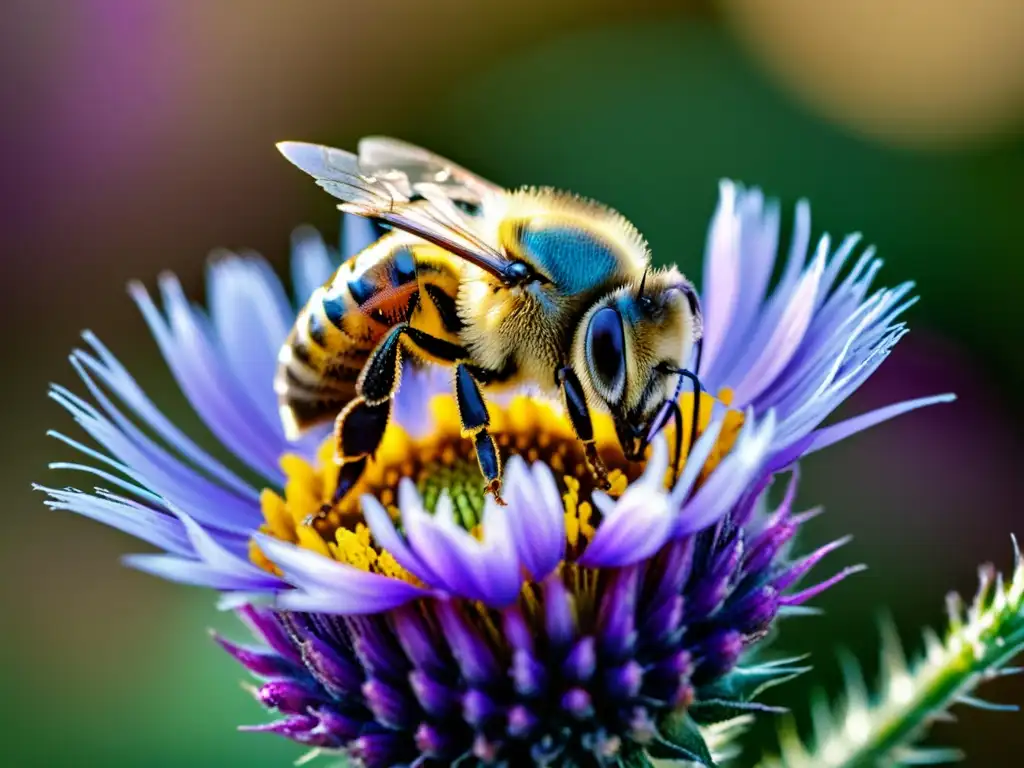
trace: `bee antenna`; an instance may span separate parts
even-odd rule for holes
[[[637,300],[643,297],[646,281],[647,276],[650,269],[649,264],[645,269],[638,289],[637,296]]]

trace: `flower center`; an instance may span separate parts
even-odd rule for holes
[[[471,441],[462,437],[456,403],[448,396],[437,396],[431,402],[434,429],[428,436],[413,438],[396,422],[388,427],[379,450],[354,488],[324,519],[305,524],[331,497],[336,486],[337,468],[333,461],[334,441],[329,437],[319,448],[315,465],[291,453],[280,459],[286,478],[282,494],[266,488],[260,496],[265,521],[260,531],[364,570],[415,582],[387,552],[376,545],[363,519],[358,500],[365,494],[376,496],[398,522],[397,489],[401,477],[413,478],[428,510],[433,510],[442,491],[447,491],[453,503],[456,519],[469,531],[479,536],[484,500],[483,483]],[[562,491],[568,548],[576,553],[587,544],[598,522],[590,497],[596,486],[587,467],[581,443],[575,437],[570,422],[556,405],[540,399],[517,395],[507,406],[489,405],[490,428],[505,458],[517,454],[530,463],[540,461],[550,467]],[[609,415],[593,414],[595,446],[609,469],[610,495],[617,498],[643,471],[645,462],[629,462],[622,453]],[[743,421],[743,413],[730,409],[716,443],[702,469],[698,484],[713,470],[732,447]],[[679,402],[683,418],[682,456],[688,455],[693,394],[684,393]],[[701,395],[698,436],[709,424],[714,397]],[[250,554],[254,563],[274,573],[278,570],[253,541]],[[665,429],[671,453],[674,442],[674,424]],[[723,390],[718,399],[728,404],[731,393]],[[671,465],[665,479],[666,487],[673,481]]]

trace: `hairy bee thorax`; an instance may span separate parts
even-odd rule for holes
[[[529,252],[522,247],[523,233],[548,229],[573,232],[582,238],[586,236],[609,247],[620,262],[623,276],[630,276],[644,269],[649,261],[649,245],[634,224],[616,210],[595,200],[549,187],[524,187],[506,194],[487,209],[487,216],[497,223],[499,243],[515,256],[529,258]],[[576,253],[576,258],[581,261],[584,254]]]
[[[647,243],[633,224],[616,211],[598,202],[549,188],[526,188],[511,192],[487,204],[481,228],[493,234],[496,247],[512,259],[526,264],[538,278],[513,288],[503,287],[498,281],[473,267],[467,265],[459,302],[461,315],[467,320],[463,339],[481,363],[498,369],[512,360],[518,372],[517,380],[527,380],[545,386],[555,386],[554,371],[568,360],[576,326],[590,305],[616,286],[631,283],[644,271],[649,259]]]

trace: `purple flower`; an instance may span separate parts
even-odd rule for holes
[[[841,540],[802,557],[791,554],[789,543],[812,514],[793,511],[798,459],[873,424],[949,395],[900,403],[826,427],[820,425],[878,366],[905,331],[898,317],[909,304],[910,284],[868,293],[879,264],[868,250],[844,273],[858,240],[849,236],[834,250],[824,236],[811,256],[808,206],[798,206],[792,246],[779,282],[769,291],[778,238],[779,210],[756,192],[723,182],[706,256],[704,384],[697,439],[672,482],[668,441],[659,436],[644,467],[625,462],[607,416],[595,419],[597,446],[612,470],[610,492],[595,491],[569,424],[556,404],[517,394],[494,409],[491,426],[507,456],[504,508],[484,498],[469,442],[462,439],[446,370],[408,370],[396,406],[397,418],[357,489],[322,525],[303,524],[330,494],[334,477],[324,432],[289,444],[279,423],[272,384],[276,355],[297,309],[263,260],[226,255],[210,264],[208,310],[190,305],[174,277],[161,278],[162,311],[140,285],[131,289],[181,389],[211,432],[260,482],[258,488],[208,453],[165,418],[111,353],[90,333],[71,359],[91,398],[55,386],[52,393],[99,447],[54,434],[87,456],[86,464],[58,465],[98,477],[105,487],[91,491],[45,488],[48,506],[87,515],[147,541],[161,552],[128,557],[129,565],[179,582],[212,587],[252,628],[260,644],[248,648],[220,639],[226,650],[262,681],[255,696],[280,719],[247,729],[277,733],[314,748],[342,751],[365,766],[474,764],[641,765],[647,756],[707,761],[701,726],[767,708],[753,700],[758,692],[801,671],[786,663],[743,665],[744,654],[766,636],[778,616],[799,607],[855,569],[850,567],[814,585],[798,584]],[[315,233],[301,229],[295,237],[292,280],[298,302],[328,278],[338,259]],[[347,218],[342,252],[348,257],[374,236],[366,221]],[[791,473],[783,502],[769,509],[765,492],[783,470]]]

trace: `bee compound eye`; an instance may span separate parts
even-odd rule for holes
[[[596,312],[590,321],[587,331],[586,340],[587,359],[595,382],[604,397],[610,402],[616,402],[621,398],[625,383],[625,343],[622,319],[618,311],[610,307],[604,307]]]

